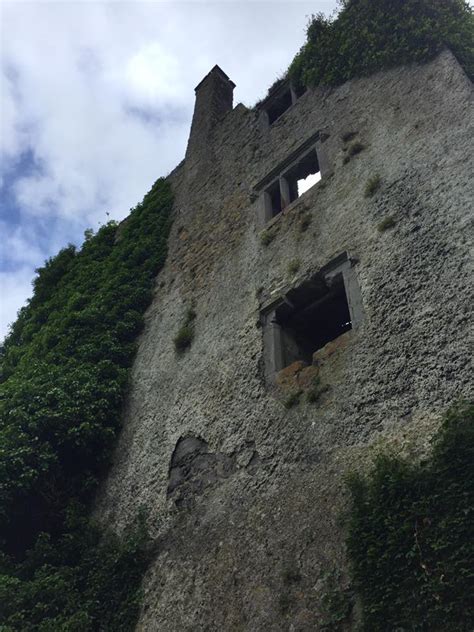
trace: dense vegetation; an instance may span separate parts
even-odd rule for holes
[[[119,429],[120,411],[127,385],[128,374],[135,352],[135,341],[143,322],[143,312],[151,300],[153,280],[165,260],[172,202],[170,185],[160,178],[122,226],[112,222],[101,228],[95,236],[89,232],[80,251],[69,245],[37,271],[32,299],[20,312],[2,349],[0,390],[0,630],[81,630],[129,630],[137,613],[138,591],[147,555],[143,525],[139,521],[122,540],[101,533],[87,518],[94,492],[108,464],[113,443]]]
[[[474,629],[474,473],[474,406],[462,405],[448,414],[434,442],[432,456],[425,462],[414,464],[392,456],[380,457],[370,475],[366,478],[358,476],[351,481],[352,503],[348,549],[353,566],[354,586],[361,598],[364,618],[363,629],[369,632],[396,630],[428,632],[468,632]]]
[[[379,70],[402,64],[427,61],[432,58],[445,47],[450,48],[457,58],[470,78],[474,80],[474,15],[472,9],[465,0],[342,0],[340,11],[335,19],[326,18],[323,14],[314,15],[307,28],[307,40],[289,68],[289,75],[297,87],[323,85],[336,85],[353,78],[368,75]]]

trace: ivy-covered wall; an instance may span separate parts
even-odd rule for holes
[[[312,17],[307,29],[307,41],[294,59],[289,69],[289,75],[297,86],[336,85],[357,77],[366,76],[380,70],[413,62],[426,62],[447,46],[455,55],[469,77],[474,79],[474,15],[469,3],[464,0],[341,0],[341,9],[334,19],[326,18],[322,13]]]
[[[21,310],[3,347],[1,360],[0,441],[0,630],[123,630],[133,628],[141,576],[147,559],[143,521],[140,517],[122,540],[100,532],[87,518],[97,484],[106,471],[120,423],[120,414],[144,312],[152,297],[153,280],[165,261],[173,198],[169,183],[161,178],[121,226],[111,221],[94,235],[89,231],[80,251],[69,245],[37,271],[32,300]]]
[[[433,451],[429,458],[419,463],[413,463],[394,455],[379,456],[372,471],[367,476],[353,476],[350,482],[352,506],[349,516],[348,552],[352,567],[353,586],[362,603],[363,619],[362,629],[368,632],[399,630],[426,632],[468,632],[474,628],[474,483],[474,405],[461,405],[449,411],[433,441]]]

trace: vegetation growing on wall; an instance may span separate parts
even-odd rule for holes
[[[407,63],[428,61],[445,47],[450,48],[457,58],[470,78],[474,80],[474,14],[466,0],[342,0],[340,11],[335,19],[326,18],[322,13],[313,16],[307,28],[307,41],[291,63],[288,73],[296,87],[339,84],[356,77],[366,76],[383,69]]]
[[[194,322],[196,318],[196,311],[192,308],[188,308],[183,321],[174,339],[174,343],[175,349],[178,354],[184,353],[192,344],[194,337]]]
[[[348,550],[353,570],[354,585],[360,596],[363,609],[363,629],[369,632],[388,630],[466,632],[474,629],[474,480],[474,406],[464,405],[448,413],[434,443],[432,456],[425,462],[414,464],[392,456],[379,457],[369,477],[354,477],[350,484],[353,504],[349,528]]]
[[[37,271],[32,299],[21,311],[2,350],[0,389],[0,630],[127,630],[137,613],[138,590],[146,556],[143,528],[138,526],[123,540],[101,534],[86,519],[98,482],[108,464],[114,440],[119,428],[120,412],[135,351],[135,340],[143,324],[143,313],[151,299],[153,279],[164,263],[172,202],[170,185],[160,178],[122,226],[112,222],[101,228],[95,236],[89,232],[80,251],[69,245]]]

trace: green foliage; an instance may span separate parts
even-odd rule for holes
[[[382,220],[377,226],[377,230],[380,232],[384,232],[389,229],[394,227],[396,224],[396,222],[393,216],[388,216]]]
[[[303,213],[301,216],[299,227],[300,228],[300,232],[306,232],[306,231],[309,227],[311,223],[311,215],[308,213]]]
[[[180,354],[184,353],[191,345],[194,338],[194,322],[196,318],[196,313],[193,307],[186,309],[184,321],[173,340],[176,352]]]
[[[273,240],[275,238],[275,234],[270,232],[266,230],[263,230],[260,235],[260,239],[261,243],[265,246],[269,245]]]
[[[355,77],[367,76],[379,70],[403,64],[428,61],[445,47],[450,48],[457,58],[470,78],[474,79],[474,18],[472,9],[465,0],[342,0],[340,11],[335,19],[326,18],[322,13],[313,16],[307,28],[307,41],[291,64],[288,73],[296,87],[340,84]]]
[[[306,393],[306,398],[309,403],[316,403],[320,400],[321,395],[328,391],[329,389],[328,385],[322,384],[318,375],[313,381],[311,386]]]
[[[289,275],[293,276],[300,270],[301,264],[301,263],[299,259],[292,259],[288,264],[287,270]]]
[[[346,144],[351,141],[357,136],[358,132],[354,131],[350,131],[343,133],[341,136],[341,140],[342,140],[344,144]]]
[[[104,533],[84,519],[77,519],[73,528],[59,538],[52,538],[50,534],[43,533],[36,541],[35,545],[27,554],[24,560],[14,566],[9,562],[0,563],[0,621],[2,630],[65,632],[121,631],[133,630],[138,616],[141,593],[140,588],[142,576],[150,560],[151,550],[148,545],[148,537],[143,525],[139,523],[132,528],[120,539],[112,532]]]
[[[356,141],[352,143],[346,148],[346,155],[345,155],[343,160],[344,164],[348,163],[352,157],[356,156],[360,153],[365,149],[365,145],[358,141]]]
[[[344,581],[341,573],[336,570],[332,570],[323,574],[322,578],[323,588],[322,587],[321,610],[322,617],[321,624],[321,630],[324,632],[334,632],[347,630],[347,621],[354,607],[354,596],[350,588],[343,588]]]
[[[380,175],[376,174],[370,178],[369,179],[366,184],[365,191],[364,193],[365,197],[372,197],[380,187],[381,185],[381,179]]]
[[[189,325],[182,325],[174,339],[175,348],[178,353],[182,353],[191,346],[194,337],[194,333],[193,328]]]
[[[71,547],[80,547],[85,529],[71,526],[71,516],[79,505],[85,515],[100,477],[108,465],[112,447],[119,428],[120,412],[126,390],[128,374],[135,352],[135,340],[142,327],[143,313],[150,301],[153,280],[165,261],[172,202],[171,186],[163,180],[159,180],[120,227],[112,222],[101,228],[94,237],[90,231],[80,251],[69,245],[37,271],[32,299],[20,312],[5,342],[1,358],[0,387],[0,544],[3,551],[1,587],[4,602],[33,603],[28,594],[34,594],[37,627],[8,623],[15,629],[90,629],[82,622],[75,627],[63,627],[49,622],[54,600],[68,600],[68,608],[79,607],[74,591],[77,566],[59,556],[67,541]],[[46,540],[50,543],[48,555],[35,564],[38,549]],[[0,611],[0,624],[9,618],[10,614]]]
[[[474,480],[474,406],[463,405],[449,411],[435,440],[431,459],[416,465],[394,456],[380,456],[368,477],[354,476],[351,481],[352,509],[349,528],[348,551],[352,564],[354,585],[361,598],[365,631],[402,630],[445,632],[467,632],[474,629]]]
[[[353,143],[348,147],[347,152],[350,157],[352,157],[362,152],[365,148],[365,146],[360,142],[357,141]]]
[[[302,393],[301,389],[297,391],[294,391],[287,396],[286,398],[283,402],[283,404],[286,409],[290,409],[296,406],[299,403]]]

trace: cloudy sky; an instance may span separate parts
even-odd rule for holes
[[[253,105],[277,76],[283,72],[304,41],[306,20],[313,13],[335,11],[336,0],[261,2],[251,0],[208,2],[146,2],[38,1],[0,1],[0,50],[1,58],[0,107],[0,340],[30,293],[34,269],[69,242],[80,245],[86,227],[96,228],[110,218],[121,219],[140,200],[158,176],[167,174],[184,156],[194,102],[194,87],[217,62],[236,84],[235,101]]]

